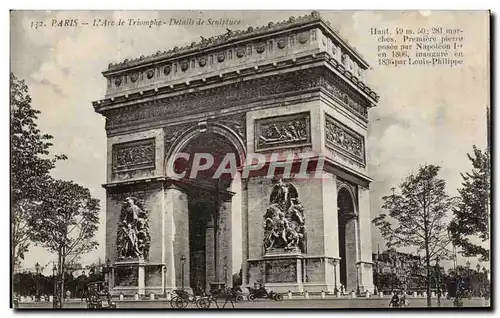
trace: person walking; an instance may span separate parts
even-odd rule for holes
[[[394,294],[391,299],[389,305],[389,307],[398,308],[400,307],[400,299],[398,295],[396,294]]]
[[[409,305],[406,295],[406,291],[404,290],[403,289],[402,294],[400,300],[400,306],[403,307],[408,307]]]

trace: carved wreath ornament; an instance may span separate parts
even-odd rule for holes
[[[138,80],[139,76],[139,73],[132,73],[130,76],[131,81],[134,83]]]
[[[166,66],[165,66],[163,70],[164,74],[165,75],[169,75],[171,71],[171,67],[172,66],[168,65]]]
[[[260,43],[256,45],[256,49],[257,53],[261,54],[265,51],[266,45],[265,43]]]
[[[151,69],[147,71],[147,78],[149,79],[153,78],[154,74],[154,71],[155,70]]]
[[[238,58],[242,58],[245,54],[245,49],[243,48],[238,48],[236,52],[236,54]]]
[[[281,49],[285,48],[286,44],[286,40],[284,39],[279,39],[277,45],[279,49]]]

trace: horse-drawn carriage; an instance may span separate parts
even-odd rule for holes
[[[198,290],[191,296],[187,291],[182,289],[174,290],[175,294],[171,300],[171,307],[178,309],[186,308],[190,303],[194,304],[198,308],[210,308],[214,303],[217,308],[224,308],[227,303],[231,303],[234,308],[234,302],[242,300],[243,296],[234,289],[228,288],[225,283],[217,282],[210,283],[210,292],[207,294]],[[222,307],[219,307],[219,303],[223,301]]]

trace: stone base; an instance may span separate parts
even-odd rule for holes
[[[322,291],[326,293],[333,294],[335,289],[334,285],[327,284],[323,283],[304,283],[303,285],[304,291],[313,292],[315,293],[322,292]]]
[[[360,285],[360,291],[363,293],[368,291],[369,292],[373,294],[374,292],[375,286],[373,285]]]
[[[118,296],[121,294],[123,294],[125,296],[133,296],[136,294],[142,296],[146,295],[144,291],[140,292],[139,287],[135,286],[123,287],[125,286],[116,286],[118,287],[114,287],[110,292],[112,296]]]
[[[295,292],[302,292],[305,290],[303,285],[299,283],[265,283],[265,286],[268,292],[272,291],[278,293],[287,293],[288,291]]]
[[[146,262],[142,259],[134,259],[130,260],[121,260],[113,264],[113,285],[110,289],[110,292],[113,296],[122,294],[128,296],[137,294],[142,296],[146,294],[145,285],[145,268]]]
[[[263,258],[274,258],[278,257],[283,258],[287,258],[298,257],[298,258],[302,257],[302,254],[299,248],[295,247],[291,247],[293,248],[272,248],[268,249]]]

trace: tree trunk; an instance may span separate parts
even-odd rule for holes
[[[60,308],[63,308],[64,294],[64,284],[65,272],[64,268],[65,264],[64,249],[61,255],[61,263],[60,267],[61,273],[60,292]]]
[[[431,307],[432,306],[431,301],[431,277],[430,264],[429,249],[427,245],[426,246],[426,259],[427,283],[426,285],[427,289],[427,307]]]

